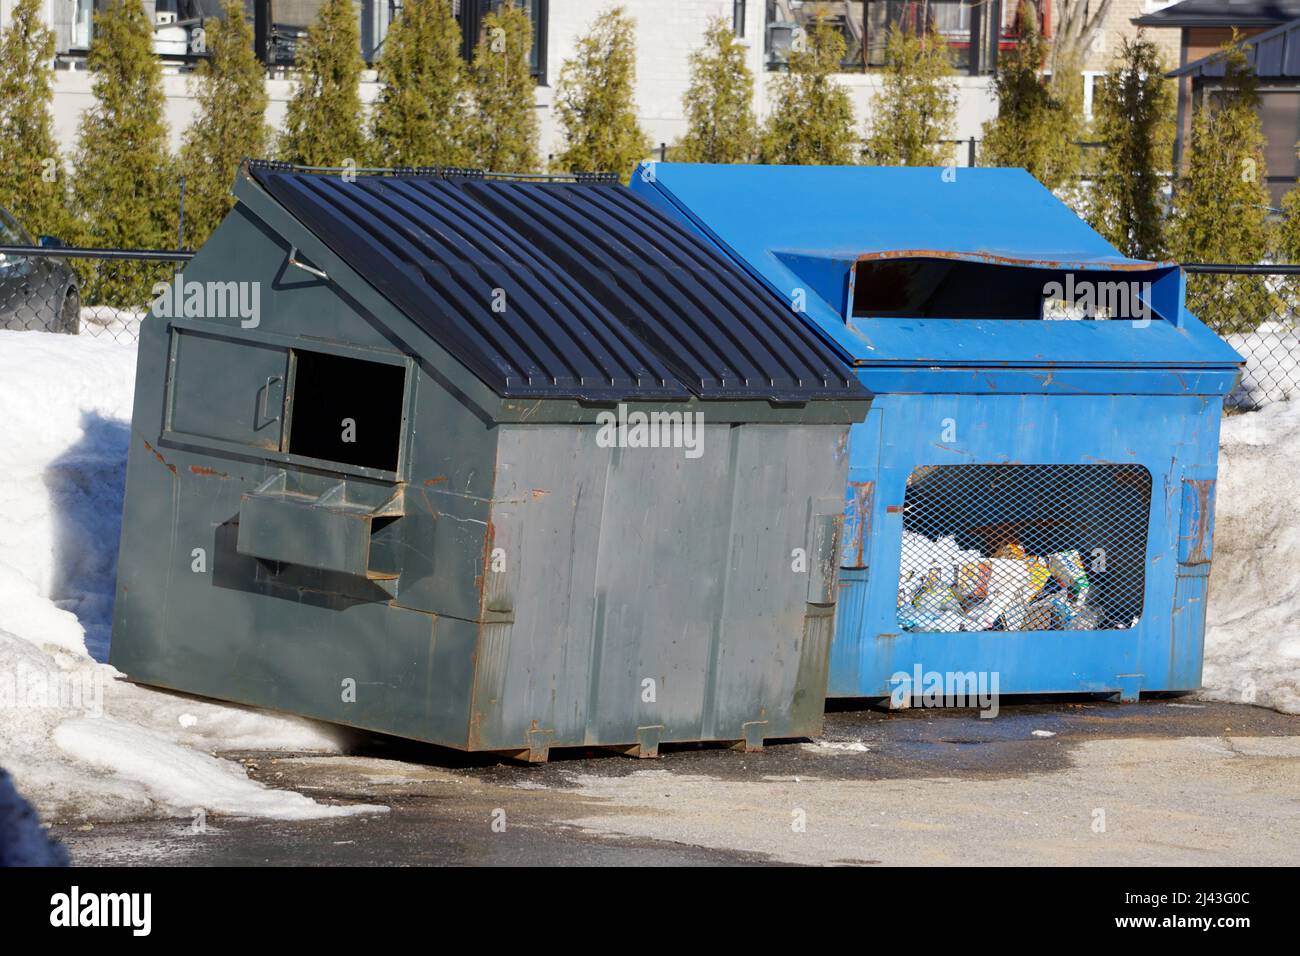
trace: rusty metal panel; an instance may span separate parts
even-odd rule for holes
[[[848,485],[844,518],[844,543],[842,565],[847,568],[863,569],[867,566],[871,528],[871,518],[874,505],[875,481],[850,481]]]
[[[1182,565],[1208,564],[1212,557],[1214,518],[1214,493],[1215,481],[1211,479],[1185,479],[1182,484],[1182,490],[1178,547],[1178,562]]]

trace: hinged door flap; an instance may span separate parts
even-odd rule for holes
[[[285,383],[288,369],[288,349],[173,327],[173,349],[167,400],[168,430],[182,440],[187,438],[210,439],[274,451],[280,450],[284,426]]]

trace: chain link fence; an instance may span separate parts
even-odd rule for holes
[[[0,330],[36,330],[103,337],[125,343],[136,342],[141,320],[148,311],[157,282],[170,282],[194,253],[180,251],[80,249],[0,245]],[[1252,410],[1274,401],[1288,400],[1300,393],[1300,266],[1187,264],[1187,307],[1247,359],[1241,382],[1226,402],[1229,410]]]
[[[1187,307],[1229,344],[1247,361],[1240,382],[1225,404],[1230,411],[1256,410],[1271,402],[1290,400],[1300,394],[1300,266],[1260,265],[1187,264]]]
[[[148,311],[157,282],[171,282],[175,273],[192,257],[192,253],[151,250],[140,251],[14,246],[0,246],[0,330],[33,330],[107,338],[127,344],[137,341],[140,322]]]

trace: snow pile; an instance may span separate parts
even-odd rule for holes
[[[1222,429],[1213,566],[1210,582],[1202,696],[1209,699],[1253,703],[1300,715],[1300,495],[1300,400],[1269,404],[1259,411],[1225,418]]]
[[[83,336],[0,331],[0,612],[0,763],[47,820],[108,820],[162,814],[187,816],[195,811],[296,819],[368,811],[384,808],[324,806],[298,793],[268,789],[247,778],[241,767],[210,755],[214,749],[338,750],[337,732],[328,726],[134,686],[103,661],[107,655],[135,365],[135,347]]]

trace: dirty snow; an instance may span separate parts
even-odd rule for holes
[[[802,744],[800,748],[807,752],[826,755],[837,755],[847,753],[864,753],[869,751],[868,747],[859,741],[840,741],[819,740]]]
[[[269,789],[247,778],[241,766],[212,756],[214,750],[271,749],[337,751],[338,731],[326,725],[144,688],[127,683],[106,663],[135,366],[135,347],[91,337],[0,331],[0,762],[47,821],[109,820],[158,815],[190,816],[194,811],[293,819],[382,810],[378,807],[322,805],[298,793]]]
[[[1213,565],[1208,606],[1203,698],[1252,703],[1300,715],[1300,419],[1300,400],[1269,404],[1259,411],[1225,418],[1222,429]]]

